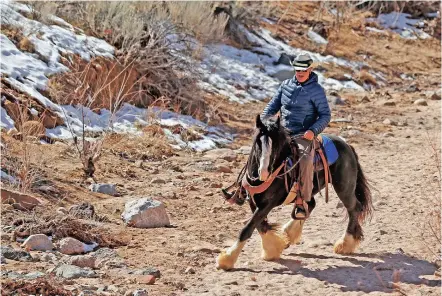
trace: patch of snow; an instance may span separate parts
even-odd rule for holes
[[[315,32],[311,30],[309,30],[307,34],[308,37],[313,41],[318,44],[328,44],[328,41],[320,35]]]
[[[31,114],[35,116],[39,116],[37,115],[39,114],[37,110],[33,108],[31,108],[30,111]]]
[[[94,37],[83,35],[78,35],[69,30],[56,25],[49,26],[27,18],[17,11],[24,11],[28,6],[17,3],[8,3],[0,2],[0,12],[3,25],[8,25],[20,29],[23,35],[27,37],[34,46],[36,54],[26,53],[19,51],[16,47],[3,33],[0,40],[1,50],[1,73],[26,85],[31,86],[36,89],[45,90],[47,86],[47,76],[67,70],[67,68],[60,62],[61,54],[77,54],[87,61],[94,56],[103,56],[109,58],[113,58],[114,48],[103,40],[98,39]],[[43,58],[45,62],[40,59]]]
[[[424,15],[428,18],[437,18],[440,14],[439,10],[438,12],[435,12],[427,13]]]
[[[92,252],[98,245],[97,243],[87,244],[83,243],[84,253]]]
[[[2,170],[0,170],[1,174],[0,172],[1,176],[0,174],[1,179],[4,179],[8,181],[8,182],[13,184],[18,183],[17,179],[14,177],[8,174]]]
[[[383,27],[391,30],[399,34],[402,38],[409,39],[426,39],[432,37],[418,28],[423,24],[421,19],[412,19],[410,14],[405,13],[393,12],[386,14],[379,14],[376,19],[371,18],[367,21],[376,21]]]
[[[14,127],[15,129],[14,122],[11,117],[7,114],[6,110],[2,107],[0,107],[1,109],[1,120],[0,124],[1,128],[3,128],[7,130],[14,129]]]

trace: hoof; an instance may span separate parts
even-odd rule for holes
[[[359,246],[360,242],[361,241],[356,239],[351,235],[347,233],[343,237],[336,242],[334,246],[334,252],[338,254],[351,254],[355,252]]]
[[[286,234],[289,240],[289,243],[287,247],[291,245],[298,244],[300,243],[302,235],[303,226],[305,222],[304,220],[294,220],[292,219],[283,226],[283,230]]]
[[[226,251],[222,251],[217,258],[216,263],[216,268],[218,269],[227,270],[225,271],[233,269],[235,263],[235,259],[230,255],[228,255]]]
[[[289,244],[289,242],[285,235],[285,233],[273,230],[271,230],[264,233],[260,233],[262,241],[262,253],[261,258],[267,261],[271,261],[279,259],[284,249],[286,249]]]

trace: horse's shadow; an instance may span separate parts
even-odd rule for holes
[[[402,254],[385,253],[380,255],[358,254],[351,257],[343,256],[336,256],[336,257],[303,253],[297,254],[292,253],[287,256],[299,258],[298,260],[290,258],[280,259],[276,261],[284,267],[269,271],[269,273],[288,274],[300,274],[306,277],[314,278],[327,283],[340,285],[343,292],[352,291],[362,291],[367,293],[377,291],[390,292],[394,291],[391,284],[396,279],[400,283],[419,285],[424,285],[432,287],[441,287],[441,280],[428,280],[420,277],[427,275],[433,275],[436,269],[434,265],[427,261],[418,259]],[[355,266],[330,266],[321,270],[316,269],[314,270],[302,266],[302,258],[325,259],[335,259],[347,261]],[[360,259],[363,258],[370,258],[377,259],[376,262]]]

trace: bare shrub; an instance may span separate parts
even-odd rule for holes
[[[34,185],[42,181],[41,168],[47,160],[41,157],[40,147],[34,144],[40,141],[41,137],[45,135],[45,129],[41,121],[37,120],[33,120],[29,117],[27,104],[19,105],[18,102],[15,103],[16,117],[15,125],[18,130],[12,133],[12,137],[19,141],[11,141],[5,142],[5,146],[2,152],[2,166],[14,180],[10,180],[9,186],[23,193],[31,192]]]

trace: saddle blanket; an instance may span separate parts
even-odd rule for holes
[[[322,144],[322,148],[328,164],[330,166],[335,163],[338,159],[339,158],[339,154],[336,147],[333,142],[331,138],[325,134],[321,134],[320,136]],[[319,171],[323,169],[323,164],[321,160],[321,158],[318,152],[315,153],[314,161],[315,167],[317,171]],[[289,162],[289,166],[290,168],[293,164],[292,160],[290,158]]]
[[[327,162],[329,166],[333,164],[338,160],[339,156],[339,154],[336,147],[333,142],[332,139],[325,134],[321,134],[322,142],[322,148],[327,160]],[[322,162],[319,153],[315,153],[314,163],[318,166],[316,167],[322,167]]]

